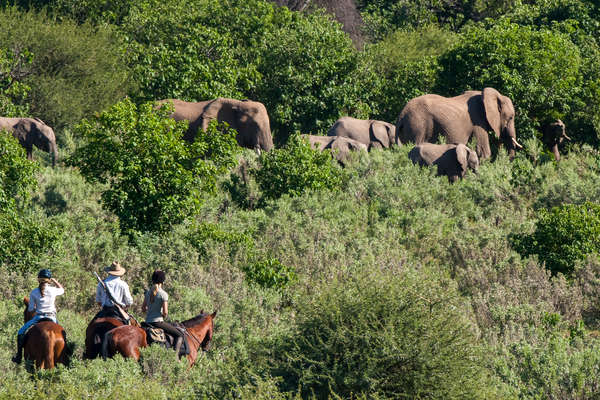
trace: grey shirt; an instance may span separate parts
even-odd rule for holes
[[[163,303],[168,301],[168,294],[161,288],[159,288],[154,298],[154,301],[151,302],[150,298],[151,296],[151,289],[147,290],[145,294],[145,300],[148,308],[145,320],[147,322],[158,322],[163,321],[162,313],[161,312]]]

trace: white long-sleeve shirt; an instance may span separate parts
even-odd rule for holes
[[[64,294],[64,290],[65,289],[47,285],[44,289],[44,296],[42,296],[39,287],[34,289],[30,292],[29,299],[28,312],[35,310],[37,314],[52,313],[56,313],[55,300],[57,296]]]
[[[116,276],[111,275],[104,280],[106,286],[116,301],[122,306],[128,306],[133,303],[133,299],[130,293],[129,287],[126,282],[125,282]],[[98,282],[96,293],[96,302],[101,303],[103,307],[105,306],[110,307],[114,305],[113,303],[105,292],[101,284]]]

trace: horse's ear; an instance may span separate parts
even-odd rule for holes
[[[29,299],[28,297],[24,297],[23,301],[25,306],[28,306],[29,304]]]
[[[216,314],[217,314],[217,310],[215,310],[211,315],[212,318],[215,318]]]
[[[203,315],[204,314],[204,310],[202,309],[201,308],[200,315]]]

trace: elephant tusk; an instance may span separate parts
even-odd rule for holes
[[[522,149],[524,147],[516,141],[516,139],[511,137],[512,141],[516,148]]]

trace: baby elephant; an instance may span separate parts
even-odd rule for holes
[[[459,177],[463,179],[468,167],[476,173],[479,166],[479,160],[476,152],[470,149],[463,144],[440,144],[424,143],[414,147],[408,155],[412,162],[424,166],[437,165],[437,176],[446,175],[451,183],[457,181]]]

